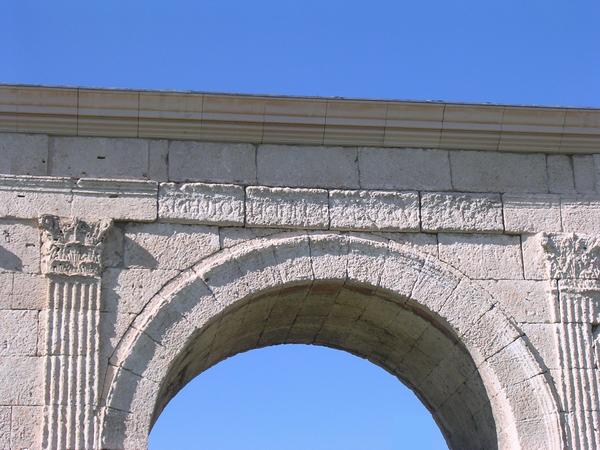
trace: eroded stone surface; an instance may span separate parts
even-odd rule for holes
[[[502,205],[499,194],[483,194],[449,193],[435,192],[437,193],[423,193],[421,197],[421,207],[422,229],[426,231],[448,231],[499,232],[503,231],[502,212]]]
[[[246,223],[250,226],[300,228],[328,228],[329,222],[328,193],[324,190],[315,189],[268,188],[264,187],[247,187],[246,192]]]
[[[414,192],[361,191],[347,191],[333,190],[329,192],[330,228],[338,230],[372,230],[419,231],[419,202],[418,193]]]
[[[159,216],[160,220],[190,223],[214,224],[227,225],[244,225],[244,207],[245,195],[243,187],[232,185],[193,183],[179,184],[169,183],[160,184],[159,198]]]

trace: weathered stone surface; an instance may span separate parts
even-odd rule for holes
[[[505,194],[502,197],[503,203],[505,231],[509,233],[528,233],[561,231],[562,227],[561,221],[560,198],[558,195],[527,195]]]
[[[546,178],[546,167],[545,154],[526,154],[491,152],[463,151],[451,151],[450,160],[452,172],[452,184],[455,189],[460,190],[482,192],[495,192],[546,193],[548,189]]]
[[[189,267],[195,262],[219,249],[219,238],[218,231],[215,227],[175,224],[142,224],[129,226],[125,229],[124,244],[124,267],[136,267],[154,269],[175,269],[182,270]]]
[[[11,422],[11,406],[0,406],[0,449],[10,449]]]
[[[172,141],[169,146],[168,160],[169,164],[169,180],[182,182],[189,181],[197,181],[217,183],[235,183],[250,184],[256,182],[256,150],[253,145],[245,144],[215,143],[209,143],[178,141]]]
[[[503,231],[502,214],[502,205],[499,194],[477,194],[437,192],[433,193],[422,193],[421,198],[421,218],[423,231],[448,231],[499,232]]]
[[[584,233],[591,234],[600,234],[600,196],[593,195],[587,196],[562,196],[561,203],[562,229],[566,232]]]
[[[377,233],[377,235],[385,238],[416,251],[438,256],[438,247],[437,236],[436,234],[416,233],[383,232]]]
[[[38,311],[24,310],[0,310],[0,322],[2,325],[0,328],[0,356],[16,356],[20,355],[27,356],[36,356],[37,344]]]
[[[70,215],[71,209],[73,180],[63,178],[33,177],[19,176],[0,176],[0,217],[8,217],[36,219],[43,214],[52,214],[64,216]]]
[[[244,225],[244,209],[245,193],[243,187],[234,185],[193,183],[180,184],[170,183],[161,183],[158,200],[159,205],[158,209],[159,219],[165,221],[227,225]]]
[[[439,233],[438,238],[440,259],[450,264],[473,279],[523,279],[523,272],[519,237],[501,235],[495,236],[491,235],[457,234],[449,234]]]
[[[49,154],[49,175],[69,177],[112,178],[148,178],[148,141],[140,139],[129,139],[78,137],[54,137],[50,139]]]
[[[270,186],[297,187],[342,188],[359,188],[357,156],[357,150],[353,148],[327,147],[287,146],[282,145],[260,145],[257,151],[257,161],[258,183]]]
[[[219,228],[221,249],[229,248],[251,239],[261,238],[281,232],[285,230],[282,230],[259,228],[226,227]]]
[[[587,194],[596,192],[596,170],[594,164],[594,159],[593,155],[573,155],[572,157],[574,174],[575,190],[579,193]]]
[[[122,314],[129,313],[139,313],[148,302],[160,289],[169,280],[179,272],[175,270],[145,269],[132,268],[134,269],[107,269],[104,273],[102,279],[103,311],[117,311]]]
[[[41,449],[42,439],[43,416],[44,412],[42,406],[12,406],[11,436],[11,444],[13,449],[25,449],[32,450]]]
[[[43,358],[30,356],[0,356],[0,404],[7,405],[38,405],[42,404],[43,400],[44,376],[43,378]]]
[[[264,187],[247,187],[246,192],[246,223],[250,226],[300,228],[313,228],[320,229],[329,227],[328,193],[324,190],[315,189],[268,188]]]
[[[329,192],[330,225],[331,229],[342,230],[368,230],[419,231],[419,198],[417,192],[358,191],[334,190]]]
[[[160,182],[168,180],[168,160],[169,142],[166,140],[151,140],[148,144],[148,178],[152,180]]]
[[[547,155],[547,168],[549,191],[551,193],[575,193],[573,166],[570,156],[566,155]]]
[[[407,149],[372,148],[361,148],[359,151],[360,187],[370,189],[391,189],[446,190],[452,189],[448,156],[448,152],[439,150]]]
[[[27,273],[38,273],[40,266],[40,259],[39,234],[36,226],[30,222],[13,220],[0,220],[0,270],[7,271],[15,271]]]
[[[5,174],[36,175],[46,175],[48,164],[48,139],[47,135],[35,134],[7,133],[0,133],[0,166],[0,173]]]
[[[556,320],[556,305],[553,300],[552,293],[555,287],[552,281],[532,280],[480,280],[479,282],[492,296],[498,303],[500,307],[516,321],[520,323],[550,323]]]

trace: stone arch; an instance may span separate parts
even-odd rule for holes
[[[149,302],[124,335],[111,358],[104,389],[100,431],[102,448],[145,448],[152,424],[169,399],[188,381],[206,368],[235,353],[264,345],[297,341],[337,347],[370,359],[396,375],[412,388],[430,410],[452,448],[523,448],[558,449],[563,447],[558,404],[545,372],[536,361],[520,331],[504,314],[490,295],[463,274],[432,256],[418,253],[391,241],[373,236],[312,232],[282,234],[246,242],[208,257],[173,279]],[[347,332],[344,340],[334,333],[321,335],[308,332],[317,316],[307,316],[306,327],[295,333],[291,326],[277,338],[256,329],[255,324],[265,323],[265,310],[272,309],[284,301],[284,310],[299,304],[318,310],[328,304],[325,317],[331,317]],[[376,311],[372,329],[354,331],[354,325],[360,322],[349,312],[357,305],[365,311],[370,308]],[[393,328],[396,323],[420,325],[426,323],[429,331],[410,335],[404,325]],[[243,320],[235,333],[225,326],[236,313]],[[231,342],[208,346],[216,337],[231,336]],[[434,350],[434,356],[421,348],[425,336]],[[446,386],[451,373],[457,376],[455,385]],[[401,359],[396,353],[400,347],[408,351]],[[411,314],[400,321],[400,310]]]

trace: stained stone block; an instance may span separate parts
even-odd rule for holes
[[[554,193],[575,193],[574,177],[573,170],[573,164],[570,156],[566,155],[547,155],[547,168],[548,176],[549,192]]]
[[[256,182],[256,151],[254,145],[246,144],[212,143],[181,141],[171,141],[168,158],[169,166],[169,181],[199,181],[213,183],[235,183],[250,184]]]
[[[502,196],[503,202],[505,231],[509,233],[528,233],[561,231],[561,226],[560,197],[557,195],[527,195],[505,194]]]
[[[502,205],[499,194],[479,194],[434,192],[436,193],[423,193],[421,197],[421,218],[423,231],[499,232],[503,231],[502,212]]]
[[[451,151],[450,156],[453,187],[458,190],[482,192],[495,192],[546,193],[548,189],[546,178],[546,165],[545,154],[528,154],[470,151]]]
[[[448,157],[448,152],[440,150],[408,149],[376,148],[359,148],[360,187],[370,189],[402,189],[407,190],[411,189],[426,190],[452,190]]]
[[[148,153],[149,141],[141,139],[82,137],[53,137],[50,141],[50,158],[49,175],[69,177],[110,178],[148,178]]]
[[[419,200],[417,192],[356,191],[331,190],[329,194],[329,204],[331,220],[331,229],[340,230],[372,230],[419,231]]]
[[[576,192],[587,194],[596,192],[596,169],[594,165],[594,159],[593,155],[572,155],[575,185]]]
[[[270,145],[260,145],[257,151],[257,161],[258,183],[266,186],[337,188],[359,188],[357,156],[357,150],[353,148]]]
[[[321,229],[329,227],[328,194],[326,190],[316,189],[302,189],[255,187],[247,187],[246,192],[246,223],[251,226]]]
[[[519,237],[502,235],[452,234],[442,234],[438,235],[440,259],[448,263],[468,276],[475,279],[523,279],[523,272]]]
[[[186,183],[187,184],[161,183],[158,200],[159,204],[159,220],[174,222],[231,225],[244,225],[244,205],[245,195],[243,187],[234,185],[220,184]]]
[[[32,175],[46,175],[48,162],[48,139],[47,135],[35,134],[5,133],[0,133],[0,166],[0,173],[5,174]]]

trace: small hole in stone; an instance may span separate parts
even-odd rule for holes
[[[104,156],[99,156],[101,155],[97,156],[97,159],[102,160],[106,159],[106,157]]]
[[[25,196],[24,194],[17,194],[17,197],[22,198],[26,197]]]
[[[118,194],[109,194],[108,197],[111,198],[118,198]]]

